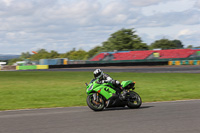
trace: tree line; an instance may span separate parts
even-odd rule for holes
[[[141,38],[137,35],[135,30],[133,28],[131,29],[122,29],[117,31],[110,35],[111,36],[107,39],[108,40],[104,42],[103,41],[101,46],[97,46],[87,52],[82,49],[76,50],[74,47],[71,51],[61,54],[56,51],[53,50],[49,52],[47,50],[43,49],[38,50],[36,54],[30,54],[29,52],[25,52],[21,53],[21,55],[19,59],[13,59],[9,62],[12,62],[18,60],[30,59],[31,60],[47,59],[58,58],[67,58],[70,60],[87,60],[91,58],[100,52],[104,52],[121,51],[140,50],[144,50],[161,49],[177,49],[184,48],[184,46],[180,40],[171,40],[164,38],[157,40],[149,45],[143,42]],[[188,48],[192,48],[192,45],[189,45]]]

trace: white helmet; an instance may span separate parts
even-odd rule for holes
[[[94,77],[97,79],[98,79],[103,76],[103,71],[99,69],[97,69],[92,73],[94,73]]]

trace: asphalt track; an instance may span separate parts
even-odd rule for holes
[[[22,71],[86,71],[93,72],[96,68],[100,68],[101,69],[105,72],[128,72],[145,73],[200,73],[200,65],[194,66],[195,65],[191,66],[119,66],[101,67],[90,67],[72,68],[58,68],[42,70],[19,70]]]
[[[200,100],[192,100],[190,101],[162,102],[154,103],[143,103],[140,109],[117,108],[108,109],[104,111],[100,112],[95,112],[91,110],[87,107],[72,107],[62,108],[40,109],[25,110],[7,111],[0,111],[0,133],[89,133],[87,132],[96,133],[162,133],[200,133]],[[200,66],[161,66],[155,66],[153,67],[101,67],[102,70],[106,72],[129,72],[162,73],[200,73]],[[41,70],[44,71],[92,71],[97,68],[93,67],[91,68],[73,68],[57,69]]]
[[[138,109],[119,108],[113,109],[108,109],[104,111],[100,112],[95,112],[91,110],[87,107],[71,107],[63,108],[41,109],[26,110],[8,111],[0,111],[0,133],[200,133],[200,100],[192,100],[190,101],[162,102],[154,103],[145,103]]]
[[[200,73],[200,66],[125,66],[121,67],[100,67],[103,71],[108,72],[128,72],[145,73]],[[65,71],[92,71],[96,68],[69,68],[71,69],[67,68],[69,69],[62,69]]]

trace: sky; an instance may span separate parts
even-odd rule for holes
[[[20,54],[23,52],[27,52],[36,51],[40,49],[45,49],[48,51],[54,50],[60,53],[66,53],[76,47],[76,50],[81,49],[88,51],[96,46],[101,46],[103,42],[109,38],[111,34],[123,28],[129,29],[133,27],[137,35],[141,38],[143,42],[149,45],[155,41],[164,38],[172,40],[176,39],[181,40],[185,48],[189,45],[200,46],[200,0],[0,0],[0,54]]]

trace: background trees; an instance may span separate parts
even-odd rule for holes
[[[133,28],[131,29],[122,29],[115,32],[111,34],[109,38],[105,41],[101,43],[103,44],[99,46],[97,46],[87,52],[81,49],[77,50],[74,47],[71,51],[64,53],[60,54],[56,51],[52,50],[49,53],[47,50],[43,49],[39,49],[35,54],[31,54],[28,52],[23,52],[20,57],[21,58],[17,59],[16,59],[12,61],[19,60],[23,60],[28,59],[35,60],[44,59],[63,58],[67,58],[70,60],[86,60],[91,58],[100,52],[111,52],[115,50],[119,51],[132,50],[139,50],[158,49],[174,49],[183,48],[183,43],[179,40],[171,40],[163,38],[164,39],[157,40],[152,43],[148,46],[146,43],[142,42],[142,39],[137,35],[135,30]],[[191,44],[188,48],[192,48]]]
[[[177,50],[179,48],[184,48],[184,46],[180,40],[172,40],[172,41],[176,46]]]
[[[179,40],[175,40],[163,39],[159,39],[161,40],[157,40],[150,45],[150,49],[158,49],[156,48],[163,49],[174,49],[183,48],[182,42]]]
[[[66,53],[62,55],[60,55],[60,57],[65,58],[67,58],[71,60],[87,60],[88,56],[88,53],[85,51],[81,49],[80,48],[77,52],[75,49],[75,47],[73,50]]]
[[[120,51],[121,50],[133,50],[144,49],[148,49],[148,48],[147,44],[143,43],[141,39],[138,35],[136,35],[134,30],[132,29],[122,29],[112,34],[111,35],[108,39],[108,40],[102,43],[103,44],[102,49],[102,50],[107,51],[111,51],[116,50]]]
[[[22,52],[20,58],[22,59],[26,59],[31,57],[31,54],[28,52]]]

